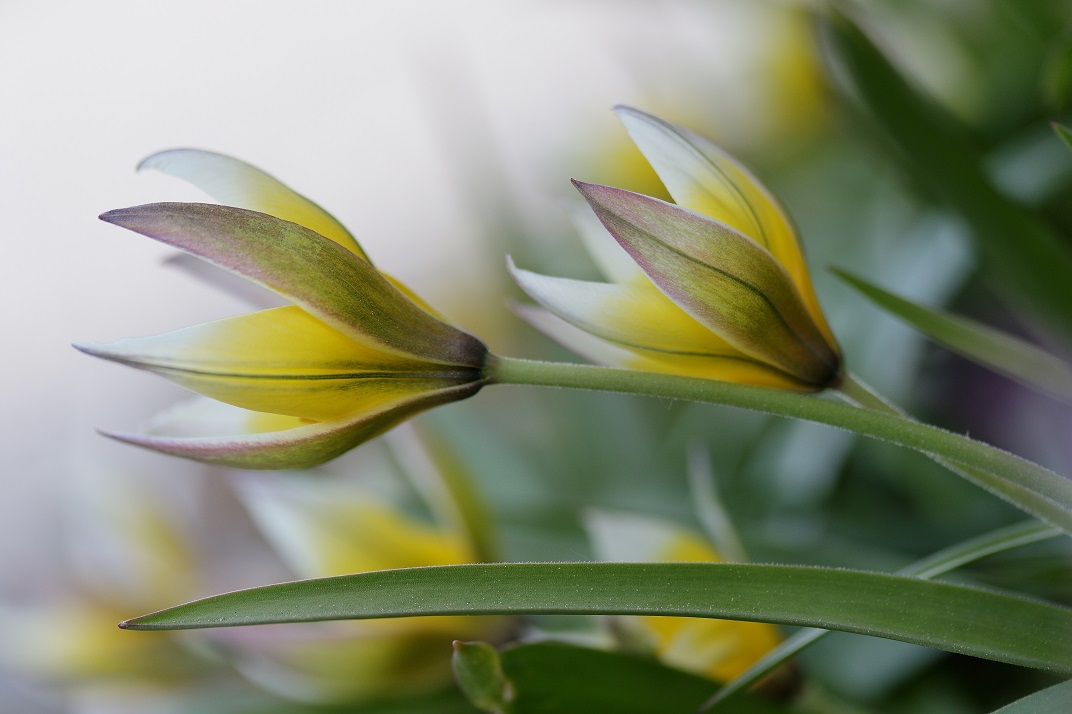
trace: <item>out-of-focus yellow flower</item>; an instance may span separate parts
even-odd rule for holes
[[[669,665],[705,676],[720,682],[727,682],[743,672],[781,642],[781,636],[774,626],[763,623],[697,618],[643,616],[620,618],[632,638],[646,643],[659,659]],[[692,531],[661,521],[622,514],[599,513],[591,515],[587,524],[598,556],[604,560],[646,562],[721,562],[721,557],[704,538]]]
[[[453,639],[500,639],[510,621],[505,618],[443,616],[327,623],[273,628],[271,633],[249,637],[243,632],[222,632],[219,636],[232,643],[231,652],[237,667],[258,685],[290,699],[325,702],[408,696],[449,684]],[[463,532],[407,514],[371,491],[289,479],[256,479],[239,491],[256,524],[288,565],[302,578],[324,577],[383,569],[476,562],[477,557]]]
[[[92,497],[88,511],[79,515],[90,532],[84,540],[97,548],[87,551],[80,575],[60,598],[44,598],[34,605],[0,608],[0,666],[64,686],[69,693],[112,688],[116,691],[177,684],[205,671],[208,664],[188,649],[174,633],[150,633],[148,638],[131,637],[116,625],[132,613],[158,608],[161,602],[196,596],[197,572],[195,556],[175,516],[166,506],[130,488],[102,484],[103,495]]]
[[[598,246],[594,256],[613,283],[598,283],[544,276],[511,267],[518,284],[551,314],[522,307],[522,316],[566,345],[591,358],[619,366],[804,391],[818,391],[838,381],[841,373],[841,353],[817,301],[794,228],[776,200],[746,169],[714,145],[694,133],[634,109],[621,107],[617,110],[631,136],[659,176],[677,204],[610,187],[575,182],[601,222],[633,260],[630,265]]]
[[[155,372],[212,399],[188,402],[159,415],[146,434],[108,434],[123,441],[179,456],[244,468],[301,468],[327,461],[420,411],[475,394],[483,384],[487,350],[480,340],[442,320],[432,309],[403,286],[374,268],[349,232],[323,209],[259,170],[235,159],[203,151],[175,150],[154,155],[141,164],[190,181],[231,206],[182,203],[153,204],[107,212],[102,219],[186,251],[279,293],[294,304],[145,338],[124,339],[108,344],[79,344],[78,349],[103,358]]]

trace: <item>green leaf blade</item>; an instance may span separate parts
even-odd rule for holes
[[[749,620],[792,625],[812,626],[890,638],[985,658],[1072,675],[1072,609],[982,589],[876,573],[796,566],[689,563],[662,564],[564,563],[442,566],[384,571],[267,586],[210,597],[122,623],[126,629],[152,630],[200,628],[290,622],[437,615],[514,614],[596,614],[659,615]]]
[[[656,397],[696,401],[753,410],[779,416],[813,421],[917,450],[950,467],[952,471],[1039,519],[1072,534],[1072,481],[1030,461],[970,438],[894,414],[779,390],[676,375],[582,365],[499,358],[491,378],[492,382],[601,390]]]
[[[1072,333],[1072,254],[1054,231],[1032,213],[997,190],[984,171],[981,156],[952,117],[911,85],[861,30],[842,14],[831,11],[820,21],[828,53],[842,84],[862,105],[903,156],[913,177],[921,178],[933,198],[953,208],[968,222],[983,259],[983,268],[989,279],[1007,298],[1066,337]]]
[[[1072,699],[1072,679],[1027,696],[997,710],[992,714],[1066,714]]]
[[[1055,132],[1058,136],[1065,144],[1070,149],[1072,149],[1072,130],[1062,124],[1053,121],[1052,126]]]
[[[1029,387],[1072,402],[1072,366],[1043,350],[1018,338],[975,321],[913,303],[843,270],[833,269],[834,273],[881,308],[906,322],[939,344],[967,358],[991,368]]]
[[[897,574],[925,579],[937,577],[988,556],[1058,536],[1062,533],[1053,527],[1033,521],[1027,521],[978,536],[936,552],[899,570]],[[817,641],[830,634],[829,630],[809,628],[795,633],[731,681],[705,702],[700,711],[726,711],[725,703],[757,682],[770,672]]]

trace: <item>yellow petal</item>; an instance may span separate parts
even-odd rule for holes
[[[100,432],[105,435],[120,441],[159,452],[219,465],[249,469],[303,469],[322,464],[379,435],[401,422],[427,409],[471,396],[479,390],[483,383],[479,381],[408,394],[403,393],[376,403],[346,418],[320,422],[305,420],[295,417],[259,414],[203,398],[176,405],[154,419],[150,433]],[[230,426],[229,430],[210,432],[202,427],[189,428],[192,420],[205,416],[204,411],[216,416],[210,423]],[[175,424],[185,427],[172,431]]]
[[[467,370],[435,369],[426,363],[402,358],[359,344],[294,306],[286,306],[191,327],[153,337],[124,339],[108,345],[83,345],[79,348],[100,357],[151,370],[206,396],[254,411],[274,413],[316,420],[336,419],[365,410],[400,395],[430,390],[474,379]]]
[[[784,266],[800,293],[806,308],[829,342],[834,340],[818,302],[795,230],[786,214],[772,194],[744,167],[716,145],[695,133],[633,108],[620,106],[616,110],[634,141],[656,171],[677,204],[704,214],[737,230],[761,244]]]
[[[162,203],[109,211],[99,218],[186,251],[261,284],[290,299],[293,303],[356,341],[373,344],[404,357],[409,356],[449,365],[483,366],[487,353],[486,347],[474,337],[438,319],[406,297],[368,263],[307,228],[264,214],[234,207],[200,204]]]
[[[86,601],[57,603],[28,610],[0,610],[0,629],[4,634],[0,646],[0,663],[6,668],[34,676],[71,683],[82,682],[100,685],[110,680],[146,683],[176,682],[189,677],[199,670],[199,661],[175,641],[171,633],[155,632],[149,637],[131,637],[115,625],[130,614],[130,609]]]
[[[259,480],[245,483],[240,493],[254,520],[269,541],[291,567],[303,577],[312,578],[395,568],[454,564],[472,562],[474,557],[459,534],[447,531],[407,516],[377,499],[373,493],[332,487],[319,483],[313,485],[293,480]]]
[[[776,628],[769,624],[739,621],[660,617],[644,617],[643,623],[655,637],[659,657],[669,664],[725,682],[742,672],[780,642],[781,638]],[[718,562],[722,559],[702,538],[688,531],[677,529],[673,537],[666,542],[656,559],[663,562]]]
[[[212,152],[193,149],[176,149],[153,154],[139,164],[138,169],[155,169],[167,174],[190,182],[223,204],[261,212],[304,226],[340,244],[366,260],[369,260],[349,231],[328,212],[312,201],[291,189],[260,169],[234,158]]]
[[[552,339],[574,352],[596,363],[628,369],[674,374],[800,391],[813,391],[809,387],[765,365],[745,358],[727,357],[701,357],[677,354],[659,353],[638,348],[626,349],[588,333],[543,309],[520,305],[513,308],[523,320]]]
[[[650,281],[643,277],[627,285],[600,283],[546,276],[511,266],[511,271],[518,285],[541,305],[568,322],[594,335],[628,349],[642,348],[649,351],[698,356],[739,356],[740,352],[690,316],[658,290]]]
[[[605,226],[665,295],[696,320],[748,356],[780,370],[815,389],[824,389],[837,374],[841,358],[835,343],[829,343],[813,321],[784,268],[763,247],[736,230],[706,216],[657,199],[618,189],[573,181]]]

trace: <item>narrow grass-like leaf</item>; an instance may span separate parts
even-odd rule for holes
[[[1069,706],[1072,701],[1072,679],[1041,690],[1009,704],[994,712],[994,714],[1068,714]]]
[[[821,20],[829,55],[850,93],[856,97],[903,155],[913,176],[919,178],[935,198],[953,208],[968,222],[982,254],[984,270],[993,285],[1048,324],[1061,329],[1066,337],[1072,333],[1072,254],[1053,231],[1022,206],[1000,193],[988,179],[977,151],[954,120],[908,82],[867,37],[845,17],[831,10]]]
[[[1058,397],[1066,401],[1072,401],[1072,366],[1049,353],[1016,337],[972,320],[915,304],[845,271],[836,269],[834,273],[882,308],[907,322],[939,344],[967,358],[987,366],[1027,386]]]
[[[215,596],[123,622],[123,628],[145,630],[184,629],[273,623],[434,615],[524,614],[605,614],[704,617],[820,627],[889,638],[1061,673],[1072,673],[1072,609],[998,592],[893,575],[816,567],[698,563],[650,564],[608,563],[523,564],[441,566],[383,571],[273,585]]]
[[[1067,714],[1072,698],[1072,679],[1027,696],[997,710],[992,714]]]
[[[797,394],[786,391],[684,376],[582,365],[499,358],[493,366],[490,378],[493,383],[523,384],[609,391],[638,395],[712,403],[754,410],[770,414],[822,423],[917,450],[949,466],[953,472],[988,490],[1028,513],[1072,534],[1072,481],[1027,460],[974,440],[894,414]]]
[[[994,531],[939,551],[899,570],[897,574],[925,579],[936,577],[988,556],[1057,536],[1062,533],[1053,527],[1033,521],[1028,521]],[[809,628],[795,633],[723,687],[704,703],[699,711],[728,711],[724,705],[732,697],[750,687],[783,663],[826,635],[831,634],[829,630]]]

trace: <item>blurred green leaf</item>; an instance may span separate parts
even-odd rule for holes
[[[915,304],[845,271],[836,269],[832,271],[882,308],[907,322],[939,344],[967,358],[987,366],[1027,386],[1053,395],[1067,401],[1072,401],[1072,368],[1064,361],[1021,339],[972,320]]]
[[[820,20],[829,56],[851,94],[855,95],[900,151],[912,172],[936,198],[954,208],[969,224],[982,254],[984,269],[992,284],[1014,303],[1022,306],[1067,337],[1072,334],[1072,252],[1051,229],[1027,210],[1000,193],[985,174],[980,157],[954,119],[917,91],[872,43],[869,38],[841,14],[831,11]]]
[[[921,451],[958,474],[1042,520],[1072,533],[1072,481],[1027,460],[966,437],[906,418],[880,398],[874,400],[885,409],[865,408],[780,390],[678,375],[563,363],[542,362],[500,357],[490,380],[505,384],[523,384],[600,390],[726,405],[826,424]],[[838,390],[863,386],[851,375],[845,374]]]
[[[1060,530],[1031,520],[985,534],[942,550],[924,558],[898,571],[899,575],[928,579],[944,574],[987,556],[1058,536]],[[746,670],[729,682],[703,705],[701,711],[715,710],[724,711],[725,703],[739,692],[745,690],[786,661],[826,635],[831,634],[829,630],[809,628],[797,632],[765,655]]]
[[[992,714],[1067,714],[1072,697],[1072,679],[1027,696],[997,710]]]
[[[889,638],[1061,673],[1072,673],[1072,609],[996,592],[893,575],[828,568],[749,564],[674,563],[670,564],[591,563],[531,564],[460,565],[392,570],[278,584],[215,596],[124,622],[122,628],[142,630],[186,629],[272,623],[433,615],[524,614],[597,614],[658,615],[736,619],[819,627]]]
[[[580,712],[611,712],[618,714],[692,714],[717,685],[708,679],[665,666],[654,659],[627,654],[597,650],[557,642],[544,642],[518,646],[504,651],[501,656],[504,669],[517,687],[514,714],[576,714]],[[753,696],[747,696],[735,701],[726,711],[744,714],[775,714],[788,711],[785,706]]]
[[[1072,150],[1072,130],[1059,123],[1055,122],[1052,125],[1059,138],[1061,138],[1068,147]]]
[[[465,642],[455,641],[453,645],[452,666],[459,687],[473,705],[484,711],[494,714],[511,714],[515,711],[513,705],[516,690],[514,684],[505,676],[499,655],[495,648],[485,642]]]

